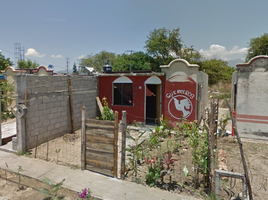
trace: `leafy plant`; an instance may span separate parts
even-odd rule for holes
[[[195,187],[197,187],[198,178],[198,174],[200,171],[203,175],[205,182],[206,182],[208,177],[209,159],[209,151],[207,135],[205,128],[201,133],[195,123],[191,123],[187,126],[189,126],[188,133],[188,143],[192,148],[192,163],[194,164],[195,168],[194,167],[195,172],[194,179],[195,183]]]
[[[1,99],[1,105],[2,111],[1,109],[2,120],[5,120],[9,118],[13,118],[15,117],[10,108],[9,107],[12,101],[13,95],[14,97],[14,83],[8,83],[6,80],[5,82],[1,82],[1,92],[2,90]]]
[[[130,164],[135,174],[136,177],[137,175],[137,164],[138,160],[140,163],[140,157],[141,159],[142,151],[145,149],[142,147],[143,143],[147,140],[141,140],[143,141],[139,142],[139,139],[144,135],[146,131],[145,131],[141,133],[140,134],[136,139],[131,136],[129,136],[132,141],[134,141],[135,145],[134,145],[130,148],[126,148],[126,152],[127,151],[130,153],[126,155],[130,157],[129,158]]]
[[[185,165],[183,169],[183,170],[185,177],[189,176],[189,171],[186,165]]]
[[[231,118],[230,115],[226,114],[227,115],[223,114],[219,121],[219,126],[221,131],[226,131],[226,127],[228,123],[228,122]]]
[[[103,108],[103,112],[101,116],[101,119],[104,120],[109,120],[111,121],[115,119],[115,115],[112,109],[110,109],[108,104],[107,99],[108,98],[104,97],[102,98]]]
[[[94,199],[94,196],[91,195],[92,191],[91,193],[90,188],[87,189],[86,187],[85,189],[83,189],[81,193],[78,193],[78,198],[75,198],[75,200],[81,200],[81,199],[85,200]]]
[[[158,133],[159,132],[154,132],[152,129],[151,132],[149,136],[148,145],[150,150],[151,150],[157,147],[158,146],[160,146],[160,139]]]
[[[24,179],[21,174],[22,171],[24,171],[22,167],[23,166],[18,166],[17,172],[18,180],[19,178],[18,183],[18,188],[21,189],[23,188],[20,186],[22,181],[24,180]]]
[[[162,157],[160,157],[160,163],[162,170],[161,169],[160,174],[162,181],[162,185],[163,183],[163,178],[166,174],[169,175],[170,181],[171,183],[171,176],[172,178],[171,171],[172,166],[176,160],[177,161],[179,160],[175,159],[171,159],[172,157],[172,153],[170,150],[167,155],[165,154],[162,155]]]
[[[56,199],[54,200],[61,199],[63,198],[57,195],[58,190],[62,187],[63,183],[65,180],[64,178],[61,182],[54,184],[52,182],[49,178],[45,178],[41,181],[48,186],[49,186],[49,189],[43,188],[40,189],[40,192],[43,193],[43,194],[51,199]]]
[[[145,177],[146,179],[146,184],[147,184],[152,187],[153,186],[155,185],[157,180],[159,180],[161,176],[160,175],[160,170],[161,170],[160,168],[159,161],[158,161],[156,156],[150,155],[152,156],[146,157],[145,156],[145,161],[148,166],[149,164],[148,168],[148,172]]]
[[[58,162],[58,154],[60,153],[61,149],[56,149],[55,151],[57,155],[57,164]]]

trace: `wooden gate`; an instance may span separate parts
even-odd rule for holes
[[[117,177],[117,169],[118,149],[117,145],[118,137],[118,112],[115,112],[115,121],[109,121],[90,119],[85,119],[84,109],[82,109],[82,130],[81,128],[82,136],[82,155],[81,162],[82,170],[86,169],[89,170],[100,173],[110,176]]]

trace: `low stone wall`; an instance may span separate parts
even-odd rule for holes
[[[85,106],[86,108],[87,117],[94,118],[97,116],[97,107],[95,99],[98,94],[97,83],[98,85],[98,78],[91,76],[77,76],[73,77],[65,76],[47,76],[25,75],[17,75],[15,78],[15,90],[16,102],[24,104],[26,99],[27,112],[26,119],[26,128],[25,141],[26,149],[32,148],[48,140],[53,139],[67,133],[71,133],[71,120],[68,85],[68,79],[72,80],[71,81],[72,105],[73,110],[74,130],[80,129],[81,123],[81,112],[80,107]],[[38,141],[36,141],[36,136],[38,132]]]

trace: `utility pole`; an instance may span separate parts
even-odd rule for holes
[[[132,53],[136,51],[132,50],[128,50],[125,52],[131,52],[130,65],[130,72],[133,70],[131,69],[132,67]]]

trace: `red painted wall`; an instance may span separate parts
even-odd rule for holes
[[[169,118],[170,122],[174,127],[181,119],[185,119],[191,121],[195,120],[196,118],[196,83],[193,79],[187,76],[187,80],[180,81],[182,80],[182,79],[178,75],[171,77],[165,82],[165,88],[164,95],[165,93],[164,102],[164,108],[163,112],[164,114],[164,118]]]
[[[110,108],[111,108],[115,111],[119,111],[119,119],[121,120],[122,116],[122,112],[123,110],[127,111],[127,123],[133,123],[135,119],[138,122],[145,122],[144,119],[144,101],[145,99],[144,94],[145,96],[144,85],[145,81],[152,76],[142,76],[136,75],[138,76],[125,76],[132,80],[133,84],[133,101],[134,105],[132,106],[126,106],[112,105],[113,99],[113,81],[120,77],[121,76],[100,76],[99,79],[99,96],[101,101],[103,97],[106,97]],[[164,97],[164,89],[163,85],[164,81],[164,76],[157,76],[161,79],[162,83],[162,101]],[[162,110],[163,108],[163,103],[162,105]]]

